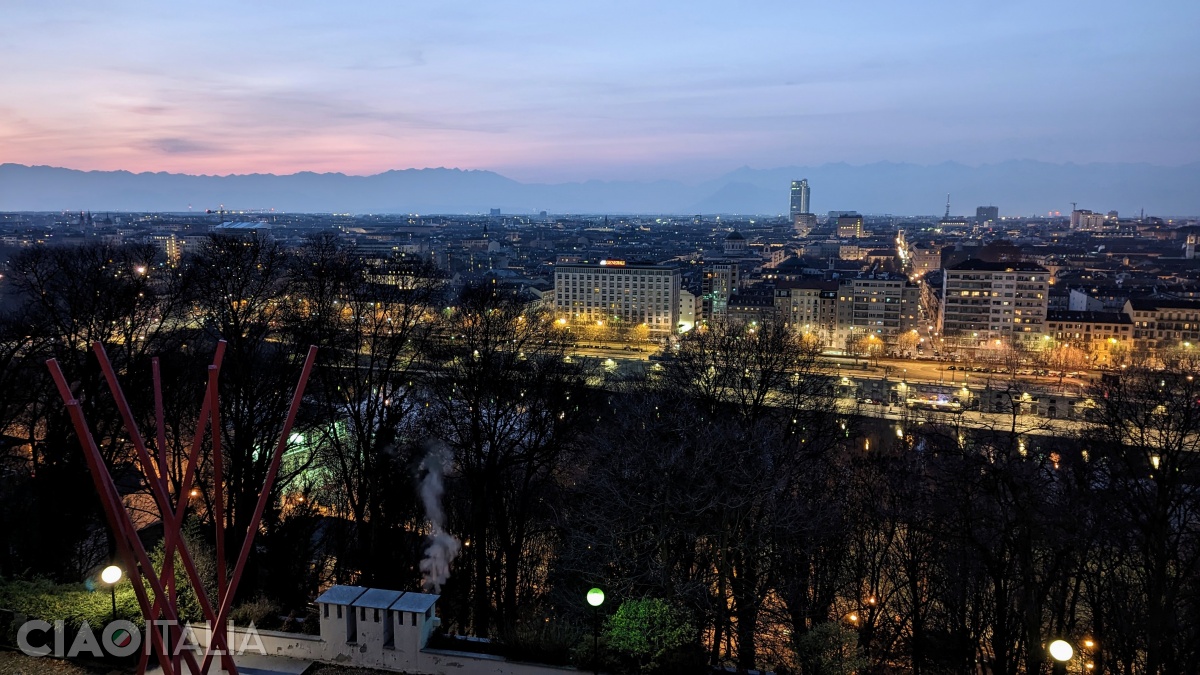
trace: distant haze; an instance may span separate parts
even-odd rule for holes
[[[189,174],[338,172],[364,177],[398,167],[453,167],[488,170],[528,183],[604,180],[710,181],[739,166],[774,167],[891,161],[933,165],[950,160],[976,166],[1021,158],[1054,163],[1144,163],[1173,166],[1200,161],[1200,39],[1200,1],[1008,0],[1003,2],[789,1],[441,0],[436,2],[292,0],[283,3],[225,0],[185,3],[126,0],[7,0],[0,25],[0,162],[99,170],[164,171]],[[653,204],[671,210],[703,206],[711,195],[702,191],[628,204],[553,199],[533,190],[471,204],[639,210]],[[770,205],[736,186],[717,203],[759,210]],[[1015,199],[1008,194],[966,193],[967,184],[930,187],[932,192],[963,191],[962,202]],[[868,209],[931,210],[920,200],[858,203]],[[1046,208],[1069,195],[1030,195],[1020,208]],[[868,192],[840,193],[833,173],[824,192],[830,205]],[[372,202],[371,207],[400,207],[404,203]]]
[[[977,206],[996,205],[1002,215],[1043,215],[1053,211],[1069,212],[1073,200],[1080,208],[1131,215],[1144,208],[1148,215],[1185,216],[1200,214],[1200,162],[1174,168],[1139,164],[1053,164],[1030,161],[1015,161],[975,167],[946,163],[930,166],[889,163],[736,170],[717,179],[698,183],[670,181],[594,181],[552,184],[519,182],[490,171],[446,169],[399,170],[368,176],[322,174],[199,176],[181,174],[84,171],[38,166],[0,164],[0,211],[184,211],[270,209],[285,212],[416,213],[486,213],[494,207],[505,213],[608,213],[777,215],[787,213],[790,180],[807,178],[812,189],[812,211],[855,210],[868,214],[941,215],[949,192],[954,215],[973,215]]]

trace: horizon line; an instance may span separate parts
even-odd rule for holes
[[[1065,167],[1069,166],[1088,167],[1120,166],[1180,169],[1200,165],[1200,159],[1178,164],[1156,164],[1148,162],[1056,162],[1027,158],[1014,158],[999,161],[970,164],[956,159],[933,163],[923,163],[885,159],[862,163],[841,161],[810,165],[797,165],[766,167],[755,167],[745,164],[727,170],[712,178],[696,181],[686,181],[674,178],[638,179],[618,180],[594,178],[556,183],[534,181],[530,182],[510,177],[496,169],[437,166],[392,168],[374,173],[348,173],[341,171],[324,171],[302,170],[289,173],[260,172],[215,174],[178,172],[161,170],[99,169],[87,169],[47,164],[26,164],[18,162],[0,162],[0,168],[12,166],[33,169],[50,169],[83,173],[123,173],[135,176],[153,175],[182,176],[200,178],[228,178],[266,176],[275,177],[287,177],[303,175],[326,176],[339,176],[349,178],[372,178],[390,173],[436,171],[444,171],[466,173],[488,173],[525,185],[566,185],[596,182],[603,183],[640,183],[673,182],[683,184],[692,184],[715,180],[743,170],[758,171],[778,171],[792,169],[814,170],[834,166],[861,168],[879,165],[909,166],[923,168],[931,168],[946,165],[955,165],[970,169],[976,169],[1018,163],[1026,163]]]

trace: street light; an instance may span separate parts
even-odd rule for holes
[[[1064,640],[1059,639],[1051,642],[1047,648],[1051,656],[1055,661],[1053,668],[1055,673],[1061,673],[1065,675],[1067,668],[1066,664],[1071,660],[1074,655],[1074,650],[1071,644]]]
[[[102,570],[101,575],[101,580],[110,586],[110,592],[112,604],[112,621],[116,621],[115,585],[122,579],[122,569],[115,565],[110,565]]]
[[[593,658],[594,674],[598,675],[599,671],[599,656],[598,647],[599,625],[599,609],[605,599],[605,595],[602,589],[598,588],[592,588],[587,592],[586,597],[587,603],[594,608],[593,653]]]

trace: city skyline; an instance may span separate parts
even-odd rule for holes
[[[1020,158],[1051,162],[1139,162],[1172,166],[1200,160],[1200,135],[1188,112],[1198,100],[1193,83],[1200,50],[1187,36],[1200,10],[1188,5],[1137,6],[1108,2],[1042,5],[894,7],[870,2],[847,8],[766,4],[748,8],[524,4],[504,10],[456,3],[423,8],[363,4],[334,14],[323,5],[300,3],[287,10],[216,3],[189,12],[127,4],[42,7],[21,3],[9,10],[0,51],[13,64],[0,79],[9,96],[0,109],[1,161],[92,170],[159,171],[214,174],[324,172],[367,175],[391,169],[438,167],[493,170],[519,181],[644,180],[704,181],[742,166],[764,168],[837,162],[988,163]]]

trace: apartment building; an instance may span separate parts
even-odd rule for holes
[[[968,336],[976,340],[1039,340],[1045,332],[1050,276],[1050,272],[1040,265],[1024,262],[991,262],[975,259],[969,259],[946,269],[944,274],[940,326],[940,331],[947,336]]]
[[[1098,364],[1106,364],[1113,354],[1120,352],[1128,353],[1133,347],[1133,323],[1130,316],[1122,312],[1086,311],[1047,311],[1045,335],[1057,343],[1072,345],[1091,355]]]
[[[1128,299],[1123,312],[1128,315],[1133,323],[1133,338],[1135,346],[1140,349],[1157,349],[1200,344],[1200,300],[1151,297]]]
[[[857,335],[873,335],[889,345],[894,345],[899,335],[916,329],[918,325],[920,289],[903,275],[888,273],[877,273],[842,280],[838,288],[837,307],[837,319],[834,340],[840,342]]]
[[[555,270],[555,310],[558,315],[573,322],[607,321],[615,319],[630,325],[647,324],[652,335],[663,336],[677,331],[680,309],[681,275],[679,268],[645,264],[631,264],[621,260],[603,260],[598,264],[569,264],[557,266]]]
[[[826,344],[830,344],[836,331],[838,282],[834,281],[808,280],[778,281],[774,288],[774,304],[776,315],[790,327],[801,332],[816,335]]]

